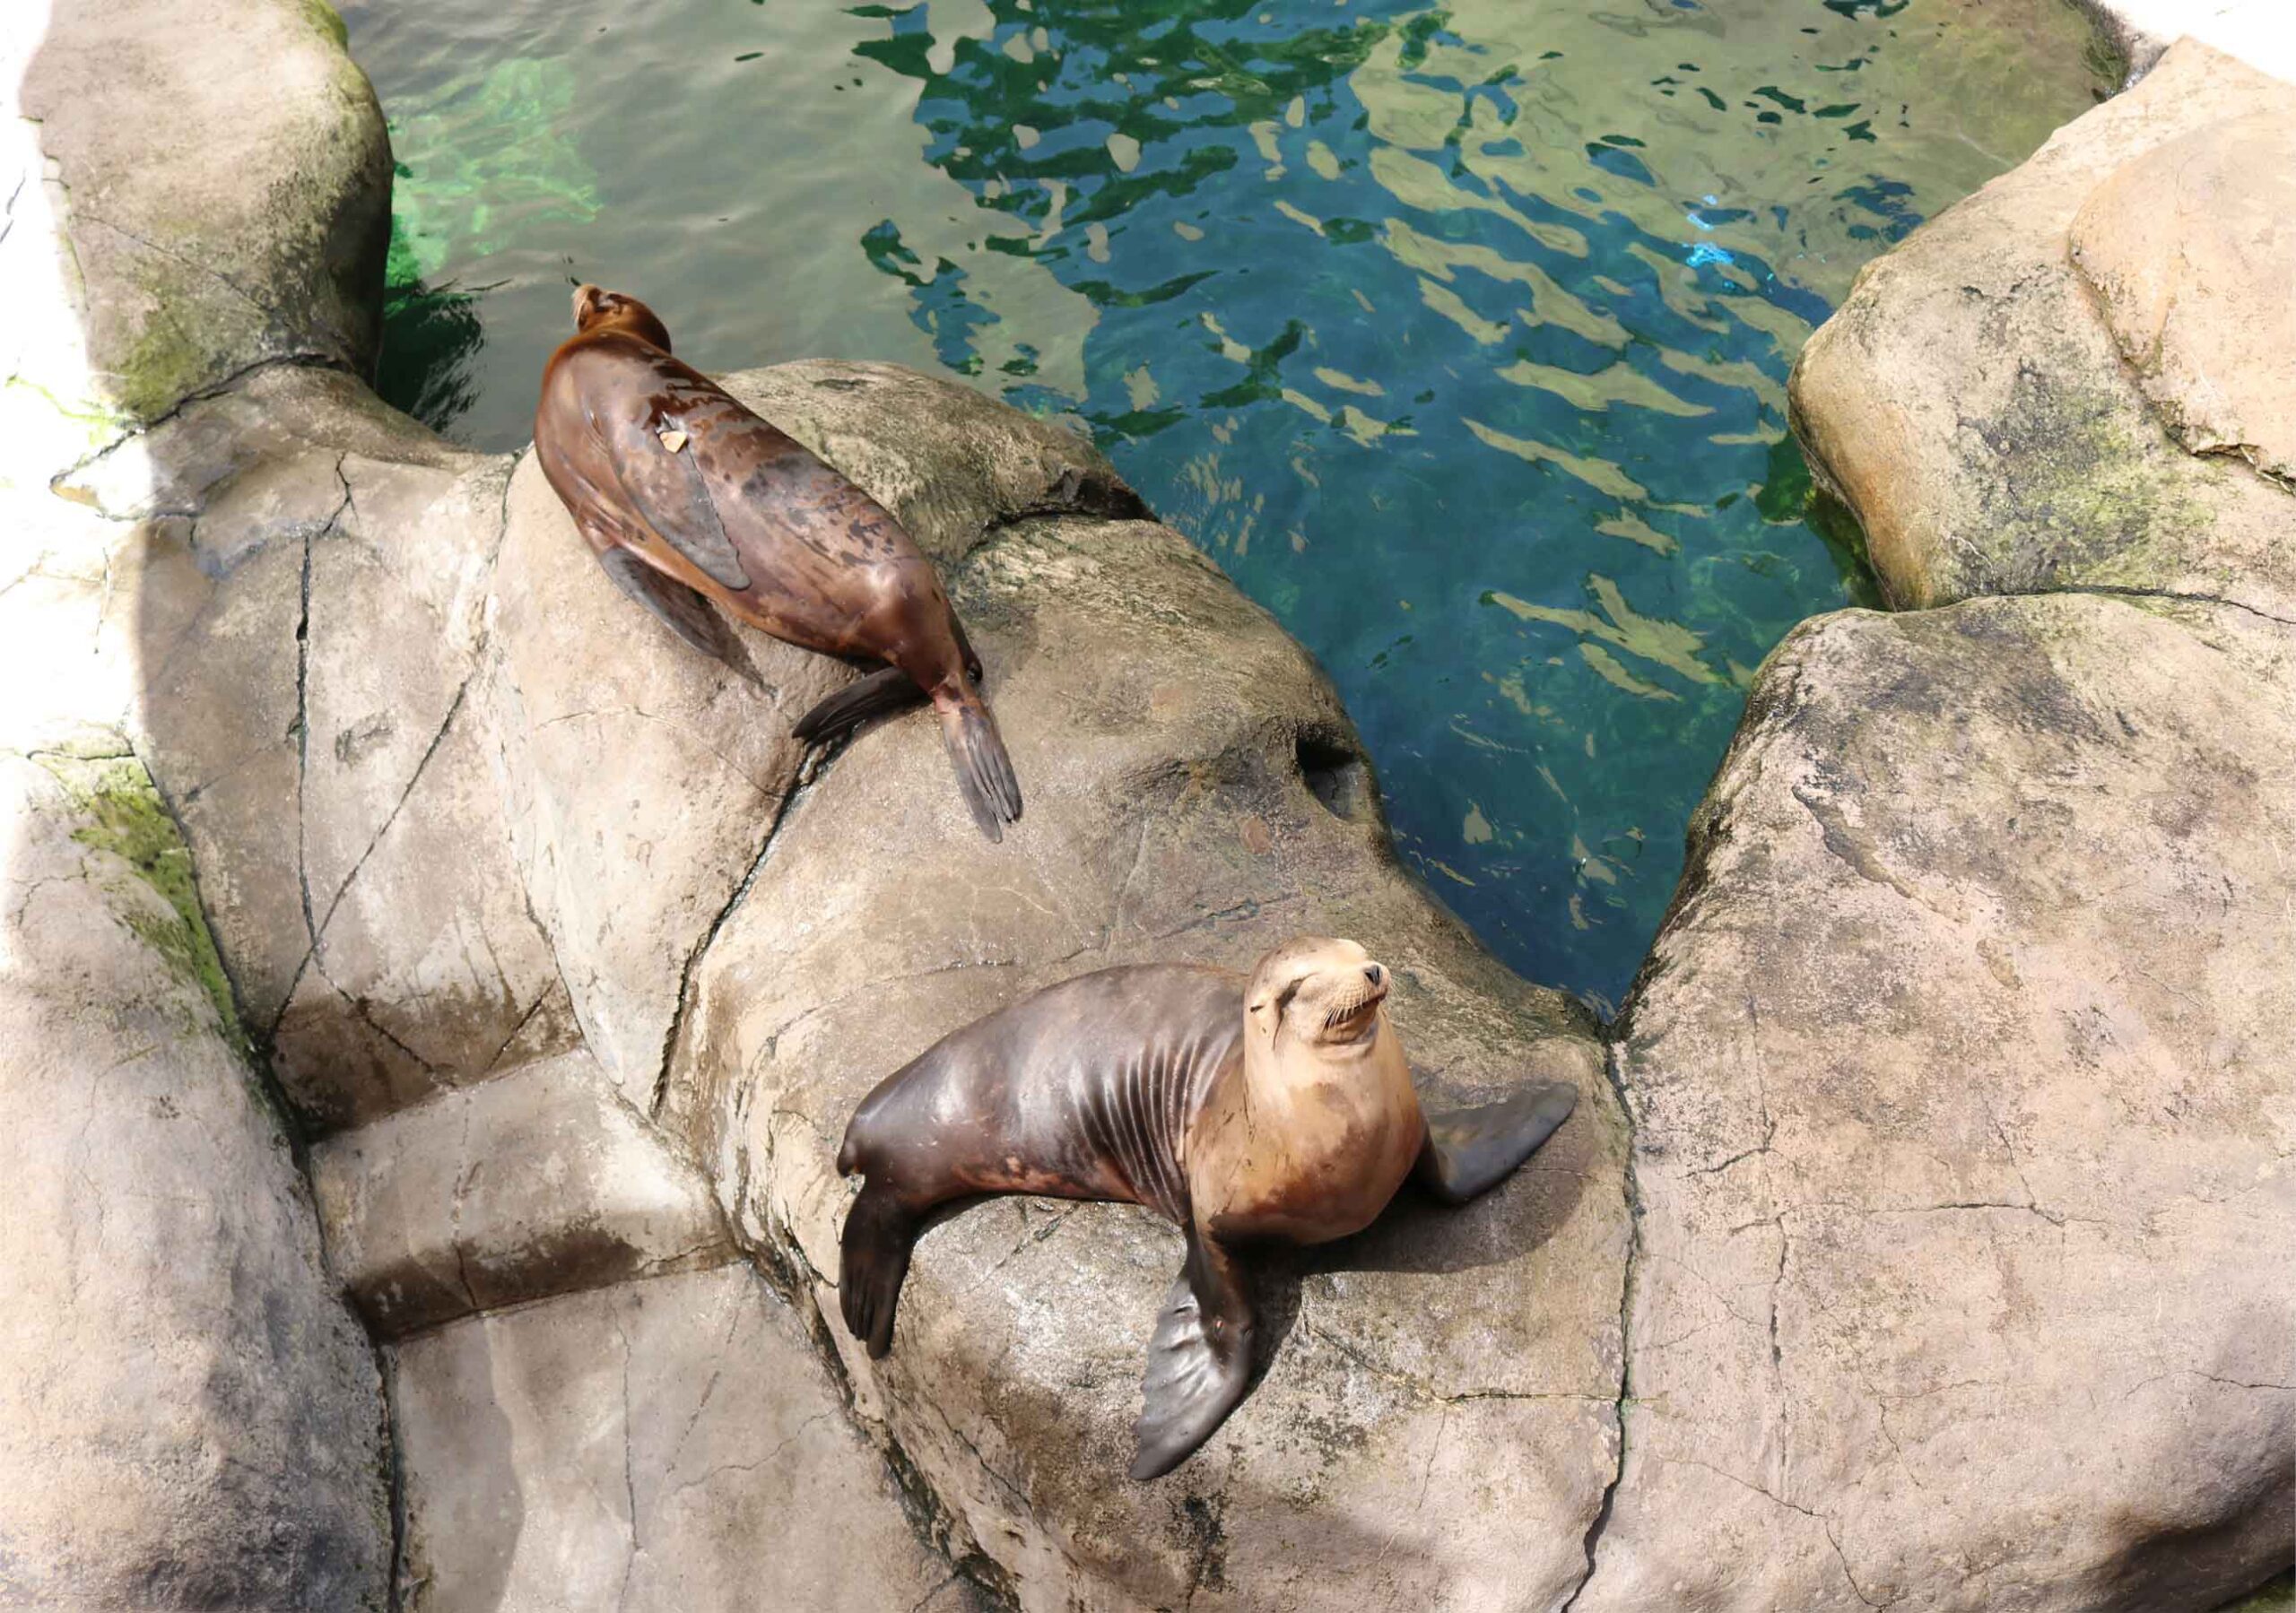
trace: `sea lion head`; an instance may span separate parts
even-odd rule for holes
[[[647,305],[626,294],[584,282],[573,292],[573,314],[578,331],[586,334],[596,329],[608,328],[626,332],[667,352],[672,351],[671,340],[665,325]]]
[[[1262,1047],[1302,1046],[1323,1059],[1366,1055],[1381,1037],[1386,1025],[1384,1004],[1391,986],[1388,972],[1353,941],[1305,936],[1288,942],[1265,956],[1257,966],[1245,994],[1248,1036]]]

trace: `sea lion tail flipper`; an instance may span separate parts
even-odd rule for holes
[[[922,702],[926,694],[899,667],[887,666],[869,674],[822,699],[799,720],[793,732],[796,738],[805,743],[830,742],[875,716]]]
[[[866,1184],[848,1211],[842,1233],[839,1304],[849,1334],[863,1343],[872,1358],[890,1353],[896,1310],[919,1222],[890,1192]]]
[[[1517,1168],[1564,1123],[1575,1107],[1578,1088],[1566,1081],[1537,1082],[1503,1101],[1428,1118],[1426,1140],[1413,1171],[1418,1180],[1434,1196],[1450,1204],[1463,1203],[1487,1191]]]
[[[945,701],[939,707],[945,744],[968,806],[982,832],[993,842],[1001,842],[1003,827],[1022,818],[1022,798],[1012,764],[986,705],[974,694],[967,698]]]
[[[686,644],[754,679],[754,670],[748,665],[728,628],[698,591],[654,568],[627,548],[613,546],[599,551],[600,564],[622,592],[644,606]]]
[[[1244,1395],[1248,1378],[1255,1320],[1250,1296],[1231,1256],[1217,1244],[1191,1230],[1186,1263],[1169,1292],[1149,1347],[1142,1413],[1135,1427],[1138,1452],[1129,1475],[1141,1481],[1161,1476],[1187,1459],[1221,1426]]]

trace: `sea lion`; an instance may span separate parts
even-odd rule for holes
[[[876,1357],[890,1351],[897,1298],[927,1212],[952,1201],[1017,1193],[1138,1202],[1179,1225],[1187,1250],[1152,1336],[1132,1477],[1151,1479],[1176,1467],[1217,1428],[1246,1392],[1255,1316],[1241,1256],[1254,1241],[1328,1242],[1368,1227],[1410,1175],[1450,1204],[1474,1198],[1515,1169],[1570,1115],[1578,1094],[1570,1083],[1539,1082],[1500,1102],[1431,1119],[1422,1114],[1405,1055],[1385,1012],[1389,975],[1354,941],[1302,937],[1267,953],[1249,976],[1187,964],[1108,968],[1049,987],[952,1033],[878,1085],[855,1111],[837,1159],[839,1174],[866,1176],[843,1226],[840,1306],[848,1329]]]
[[[774,637],[817,652],[891,663],[816,705],[795,728],[801,740],[829,740],[877,714],[929,698],[970,813],[992,842],[1022,814],[1022,797],[1009,759],[980,690],[981,667],[928,559],[889,512],[822,460],[672,354],[663,322],[637,299],[585,284],[573,296],[578,334],[556,350],[544,369],[535,428],[535,450],[546,477],[612,578],[692,646],[738,665],[729,638],[705,598]]]

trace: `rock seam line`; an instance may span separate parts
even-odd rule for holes
[[[1616,1496],[1624,1477],[1628,1452],[1627,1411],[1632,1390],[1631,1323],[1637,1261],[1640,1247],[1642,1210],[1636,1171],[1637,1127],[1623,1071],[1619,1041],[1612,1040],[1605,1044],[1604,1068],[1626,1129],[1626,1147],[1622,1173],[1622,1189],[1628,1215],[1629,1236],[1621,1284],[1619,1386],[1613,1410],[1618,1443],[1615,1464],[1582,1542],[1587,1568],[1578,1583],[1561,1604],[1558,1613],[1570,1613],[1596,1575],[1601,1539],[1612,1518]]]

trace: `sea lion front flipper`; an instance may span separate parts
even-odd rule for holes
[[[849,1333],[864,1344],[870,1357],[883,1357],[890,1352],[898,1301],[920,1222],[891,1191],[867,1182],[849,1210],[841,1236],[839,1289],[840,1308]]]
[[[1186,1263],[1168,1294],[1149,1347],[1142,1413],[1135,1426],[1137,1454],[1129,1473],[1134,1479],[1153,1479],[1179,1464],[1213,1433],[1243,1397],[1248,1375],[1255,1317],[1250,1296],[1233,1259],[1215,1242],[1190,1230]]]
[[[614,546],[601,550],[597,557],[607,574],[626,594],[641,603],[686,644],[754,678],[755,674],[738,651],[729,629],[697,591],[657,569],[625,547]]]
[[[1427,1137],[1414,1168],[1414,1176],[1428,1192],[1449,1204],[1464,1203],[1492,1187],[1518,1166],[1562,1124],[1573,1110],[1578,1095],[1575,1087],[1566,1082],[1538,1082],[1502,1101],[1427,1118]]]
[[[609,438],[609,452],[621,489],[653,531],[706,576],[729,590],[739,592],[752,583],[725,524],[702,464],[704,447],[682,429],[657,435],[657,429],[634,416],[618,421]],[[713,426],[721,437],[739,429],[710,421],[689,421],[695,434]]]

